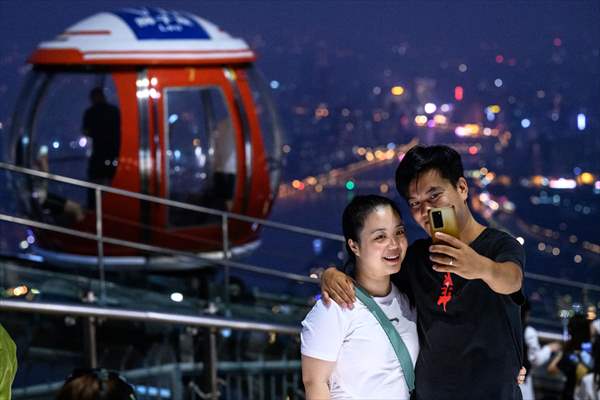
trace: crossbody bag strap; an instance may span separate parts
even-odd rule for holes
[[[393,348],[400,363],[409,392],[413,393],[415,386],[415,376],[413,364],[409,353],[407,347],[395,328],[389,320],[387,316],[379,306],[365,290],[357,286],[355,286],[356,297],[363,303],[376,318],[386,334]]]

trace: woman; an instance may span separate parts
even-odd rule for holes
[[[382,326],[366,306],[358,300],[352,310],[344,310],[334,303],[328,308],[319,300],[302,323],[302,371],[307,399],[408,399],[410,395],[400,363]],[[416,325],[416,314],[406,297],[390,282],[390,276],[399,271],[408,246],[403,222],[398,207],[391,201],[379,195],[355,196],[345,209],[343,215],[343,230],[349,259],[346,267],[353,270],[357,284],[370,295],[392,323],[407,348],[414,369],[419,349]]]
[[[526,298],[524,303],[521,307],[521,313],[524,336],[524,353],[525,368],[527,368],[529,373],[526,376],[525,382],[520,385],[521,390],[524,400],[535,400],[535,395],[532,376],[532,369],[540,367],[546,363],[551,358],[552,354],[561,350],[561,343],[557,342],[552,342],[542,346],[540,345],[538,332],[534,327],[529,324],[529,316],[531,308],[529,301]]]
[[[557,374],[561,372],[565,375],[566,379],[563,389],[561,399],[565,400],[574,398],[575,389],[579,386],[583,377],[589,370],[589,361],[582,352],[582,345],[590,341],[590,324],[585,315],[575,315],[568,321],[568,330],[570,338],[565,345],[563,350],[559,352],[550,363],[547,369],[550,374]]]
[[[584,376],[578,388],[576,388],[574,399],[577,400],[600,400],[600,335],[596,335],[592,345],[592,351],[593,367],[591,372]]]

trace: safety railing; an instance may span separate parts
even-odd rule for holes
[[[283,360],[273,361],[229,361],[219,362],[217,369],[220,376],[218,383],[221,388],[219,397],[226,400],[236,400],[243,398],[250,400],[259,399],[282,399],[289,398],[304,399],[305,395],[301,388],[300,360]],[[195,399],[209,399],[212,394],[203,392],[196,384],[190,381],[186,386],[182,382],[183,376],[196,375],[203,373],[204,369],[204,363],[179,363],[121,371],[121,375],[134,385],[139,400],[152,399],[180,399],[184,398]],[[12,390],[12,398],[25,400],[34,398],[38,399],[43,398],[54,399],[57,392],[63,385],[63,381],[35,385],[25,388]],[[165,386],[147,383],[157,376],[168,377],[171,382]]]
[[[316,279],[308,276],[238,261],[231,259],[231,252],[228,229],[230,220],[237,220],[266,227],[329,240],[343,244],[343,238],[339,235],[266,220],[133,192],[12,165],[0,162],[0,169],[10,172],[77,186],[94,192],[96,221],[94,233],[77,230],[4,213],[0,213],[0,221],[26,226],[95,241],[97,247],[101,302],[106,296],[106,282],[104,260],[104,245],[115,245],[148,252],[192,258],[222,266],[224,274],[226,304],[229,304],[229,276],[231,268],[262,275],[271,276],[302,283],[317,283]],[[104,235],[102,200],[102,193],[109,193],[149,202],[215,216],[221,219],[222,249],[222,257],[218,259],[206,257],[200,254],[112,237]],[[229,320],[217,317],[178,315],[143,310],[109,309],[103,307],[66,305],[62,304],[0,300],[0,309],[7,311],[43,314],[77,315],[89,321],[100,318],[138,320],[138,321],[202,327],[213,334],[219,329],[229,329],[277,332],[296,335],[299,327],[237,320]],[[532,319],[549,329],[540,336],[549,340],[558,338],[557,334],[548,332],[562,329],[568,315],[569,307],[578,304],[600,304],[600,286],[592,284],[571,281],[537,274],[525,273],[526,287],[542,288],[552,295],[540,297],[554,300],[563,296],[569,297],[569,304],[541,303],[549,317]],[[211,384],[211,393],[218,393],[216,379]]]
[[[97,261],[100,280],[100,302],[106,298],[104,251],[105,244],[121,246],[142,251],[160,254],[185,257],[219,265],[223,268],[225,291],[224,289],[225,305],[229,304],[229,277],[231,268],[252,273],[276,277],[296,282],[317,283],[316,279],[310,276],[281,270],[277,268],[260,266],[231,259],[231,248],[229,238],[229,222],[233,220],[242,221],[266,228],[270,228],[327,240],[339,243],[341,250],[343,243],[343,236],[321,231],[225,211],[111,187],[37,170],[0,162],[0,169],[14,173],[72,185],[94,191],[96,224],[94,233],[81,231],[17,216],[0,213],[0,220],[21,225],[68,235],[97,242]],[[198,213],[212,215],[221,219],[221,258],[208,257],[201,254],[111,237],[104,234],[103,223],[104,212],[101,199],[104,192]],[[525,273],[526,284],[531,281],[532,286],[547,285],[567,291],[572,303],[598,304],[600,300],[600,285],[571,281],[538,274]],[[559,316],[564,310],[556,310],[555,316]]]
[[[131,322],[155,323],[189,327],[206,328],[208,333],[206,362],[169,365],[165,365],[122,372],[132,382],[150,382],[146,384],[135,385],[138,393],[145,394],[149,386],[155,392],[155,396],[139,396],[139,398],[160,398],[183,399],[182,374],[208,376],[206,387],[200,387],[194,380],[188,383],[188,398],[212,399],[227,398],[265,398],[265,392],[276,396],[271,398],[286,398],[290,390],[296,395],[292,398],[304,398],[300,386],[300,364],[298,359],[271,361],[219,361],[217,351],[217,333],[223,329],[232,329],[238,331],[252,331],[273,334],[298,335],[300,328],[296,326],[229,319],[211,316],[196,316],[122,309],[110,309],[102,307],[72,305],[10,300],[0,300],[0,308],[4,313],[11,312],[80,317],[92,322],[99,319],[124,320]],[[63,382],[54,382],[13,390],[13,398],[18,399],[38,398],[42,396],[52,397],[61,387]],[[95,330],[93,322],[87,326],[91,331],[92,342],[87,345],[95,353]],[[156,377],[167,377],[168,385],[160,389],[157,384]]]
[[[95,200],[95,233],[82,231],[18,216],[0,213],[0,221],[12,223],[89,240],[95,241],[97,246],[97,265],[101,282],[100,301],[106,299],[105,278],[105,245],[112,245],[165,255],[184,257],[222,266],[224,275],[225,293],[225,302],[228,303],[230,269],[234,268],[248,272],[272,276],[297,282],[316,283],[314,277],[280,270],[232,260],[229,227],[232,220],[244,222],[265,228],[271,228],[297,234],[343,243],[343,237],[339,235],[330,233],[248,216],[144,194],[138,193],[32,169],[22,167],[0,162],[0,169],[27,176],[66,184],[93,191]],[[102,197],[103,193],[108,193],[142,201],[197,213],[207,214],[220,218],[221,238],[221,257],[217,258],[189,251],[184,251],[160,246],[107,236],[104,231],[104,223],[105,215],[102,205]]]

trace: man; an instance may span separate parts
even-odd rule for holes
[[[119,151],[120,147],[120,113],[117,107],[108,103],[101,87],[96,87],[90,91],[90,100],[92,104],[85,112],[83,120],[83,130],[84,134],[92,139],[92,150],[88,168],[88,179],[92,182],[105,185],[110,185],[118,164]]]
[[[508,234],[483,226],[476,221],[468,207],[468,185],[464,177],[460,154],[446,146],[416,147],[407,152],[396,171],[397,190],[408,203],[413,218],[426,232],[430,232],[428,210],[435,207],[454,207],[459,229],[459,238],[436,232],[438,243],[432,244],[431,238],[415,241],[409,248],[401,270],[395,277],[396,286],[404,288],[415,302],[421,349],[416,365],[416,384],[415,397],[420,400],[449,399],[521,399],[521,393],[516,380],[522,361],[522,334],[519,307],[523,300],[522,287],[524,256],[522,246]],[[354,301],[351,279],[333,268],[328,268],[322,278],[324,300],[331,298],[339,304],[351,305]]]

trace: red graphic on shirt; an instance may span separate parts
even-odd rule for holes
[[[453,282],[451,277],[450,272],[447,272],[444,277],[443,286],[442,284],[441,293],[438,299],[437,305],[443,305],[444,312],[446,312],[446,306],[448,302],[452,299],[453,286]]]

